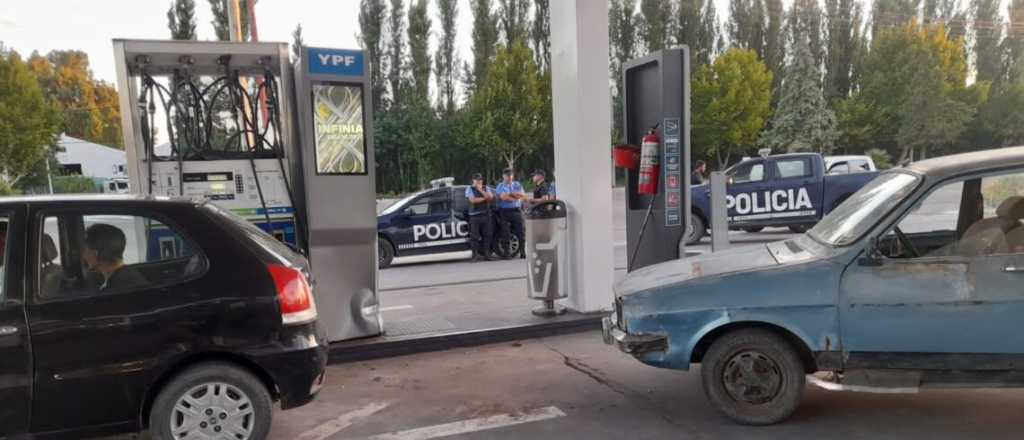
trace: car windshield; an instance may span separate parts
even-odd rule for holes
[[[412,200],[417,197],[423,194],[423,192],[417,192],[402,199],[392,204],[383,210],[379,215],[386,215],[391,214],[397,211],[402,207],[408,204]]]
[[[259,245],[267,251],[273,254],[285,263],[301,266],[304,257],[291,248],[249,221],[241,217],[226,209],[219,207],[212,203],[207,202],[200,205],[204,208],[215,214],[220,218],[224,219],[236,226]]]
[[[902,201],[914,190],[920,180],[919,176],[906,172],[888,172],[880,175],[851,196],[819,222],[807,233],[813,238],[821,242],[835,246],[845,246],[856,240],[879,219]]]

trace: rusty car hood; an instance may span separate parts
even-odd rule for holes
[[[643,268],[628,274],[615,288],[615,296],[624,296],[653,289],[662,288],[700,278],[776,266],[781,264],[769,247],[776,243],[765,245],[747,246],[711,253],[705,253],[697,256],[661,263]]]

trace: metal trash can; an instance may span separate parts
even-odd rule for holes
[[[567,207],[563,201],[552,200],[539,203],[531,207],[525,216],[526,234],[526,251],[528,267],[528,298],[543,300],[543,305],[533,309],[533,314],[540,316],[555,316],[565,313],[565,307],[555,303],[556,300],[566,298],[568,294],[567,252],[565,248],[567,244]]]

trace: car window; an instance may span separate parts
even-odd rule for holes
[[[778,179],[808,177],[812,176],[810,162],[810,158],[793,158],[791,159],[778,159],[774,161],[775,172]]]
[[[469,202],[467,198],[463,196],[465,189],[464,187],[460,187],[455,190],[455,197],[453,197],[454,205],[454,211],[457,213],[461,213],[469,209]]]
[[[846,174],[850,172],[850,166],[848,162],[840,162],[831,166],[828,171],[828,174]]]
[[[756,163],[741,164],[734,168],[730,175],[732,183],[756,182],[764,180],[764,162],[754,162]]]
[[[42,226],[38,264],[40,293],[41,298],[60,298],[131,292],[174,284],[199,276],[205,269],[205,261],[194,245],[177,229],[153,217],[140,215],[108,214],[64,214],[45,217]]]
[[[867,160],[861,159],[857,159],[850,161],[849,169],[853,172],[870,171],[870,165]]]
[[[437,191],[422,196],[412,201],[405,211],[411,215],[423,215],[446,214],[450,212],[450,204],[448,191]]]
[[[0,217],[0,300],[6,299],[5,281],[6,277],[7,259],[8,252],[7,248],[9,229],[9,217]]]

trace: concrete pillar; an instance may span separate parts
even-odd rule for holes
[[[569,254],[570,262],[568,307],[576,311],[591,312],[610,309],[613,299],[614,267],[612,175],[610,144],[611,108],[609,72],[608,0],[556,0],[550,6],[555,172],[558,197],[567,203],[569,210]]]

